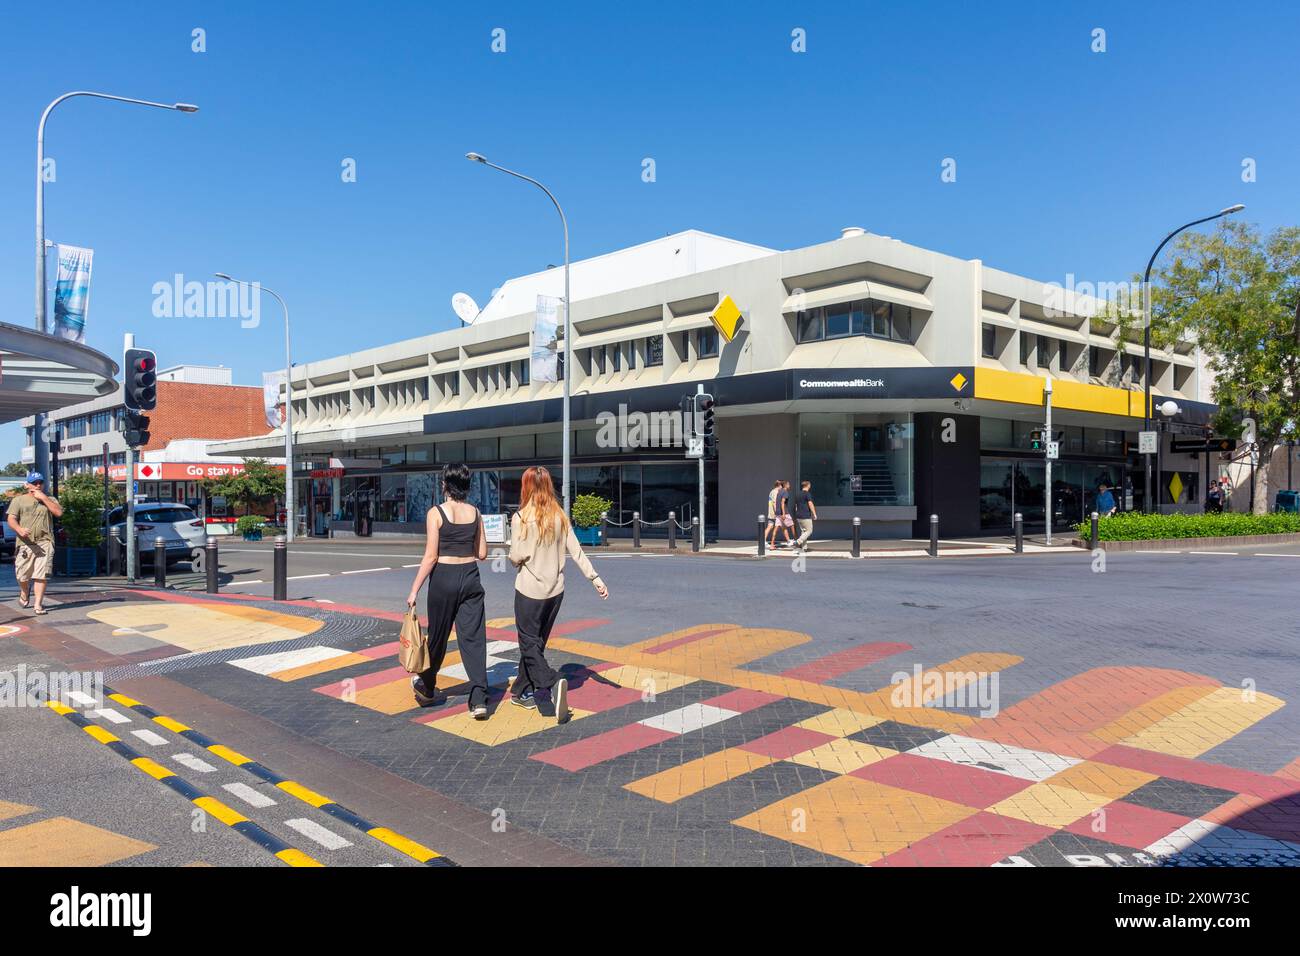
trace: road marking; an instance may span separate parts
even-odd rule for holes
[[[265,676],[278,671],[285,670],[345,655],[349,652],[326,646],[312,646],[307,648],[264,655],[252,656],[228,662],[233,666]]]
[[[670,733],[683,735],[729,719],[739,715],[739,712],[702,703],[698,703],[639,721],[642,725]]]
[[[150,730],[144,729],[132,730],[133,735],[151,746],[161,746],[167,743],[166,739]]]
[[[286,825],[329,850],[336,850],[352,846],[351,842],[314,821],[304,818],[293,818],[285,821]]]
[[[117,711],[110,708],[102,708],[89,712],[94,716],[102,717],[115,724],[129,723],[130,719]]]
[[[387,567],[382,567],[378,568],[374,568],[342,571],[341,574],[346,575],[375,572],[380,571],[396,570],[395,568]]]
[[[316,603],[325,603],[332,604],[336,602],[330,599],[316,599]]]
[[[216,767],[187,752],[181,752],[172,755],[173,759],[182,764],[198,772],[205,773],[215,772]]]
[[[1203,551],[1188,551],[1189,554],[1199,555],[1220,556],[1218,555],[1233,556],[1237,556],[1239,552],[1204,551]]]
[[[91,696],[79,691],[70,691],[65,695],[77,704],[88,707],[98,704],[98,700]]]
[[[415,564],[407,564],[402,566],[403,569],[416,568],[420,567],[420,562]]]
[[[1253,554],[1253,556],[1283,557],[1290,558],[1300,558],[1300,554],[1282,553],[1268,553],[1258,552]]]
[[[276,801],[250,786],[241,782],[236,782],[223,785],[224,789],[253,807],[260,809],[276,805]]]
[[[260,579],[255,579],[246,581],[232,582],[225,587],[245,586],[265,583]]]
[[[299,580],[311,578],[318,578],[331,576],[327,573],[321,573],[317,574],[313,574],[293,576],[286,577],[286,580]]]

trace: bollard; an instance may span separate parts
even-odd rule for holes
[[[110,535],[107,540],[107,575],[112,576],[124,573],[124,552],[120,542],[116,536]]]
[[[766,538],[766,524],[767,520],[765,515],[759,513],[758,517],[757,538],[757,556],[762,557],[765,555]]]
[[[640,515],[639,511],[634,511],[632,517],[633,547],[637,549],[641,548],[641,530]]]
[[[1090,541],[1090,549],[1095,551],[1098,547],[1099,537],[1099,513],[1094,510],[1091,514]]]
[[[930,514],[930,539],[928,552],[931,557],[938,557],[938,526],[939,518],[937,514]]]
[[[279,601],[287,600],[287,536],[280,535],[275,538],[274,549],[273,574],[273,590],[274,600]]]
[[[167,565],[165,540],[160,536],[155,538],[154,547],[154,583],[157,588],[166,588],[166,573]]]
[[[212,594],[218,593],[218,543],[215,537],[209,536],[206,541],[204,558],[206,578],[206,592]]]
[[[1023,553],[1023,513],[1015,512],[1013,522],[1015,542],[1014,547],[1014,553],[1019,554]]]
[[[609,547],[608,526],[608,513],[603,511],[601,515],[600,532],[600,544],[605,547]]]
[[[671,552],[676,550],[676,538],[677,528],[675,512],[670,510],[668,514],[667,532],[668,536],[668,548]]]
[[[702,528],[699,517],[697,516],[692,518],[692,551],[697,553],[701,550]]]
[[[857,558],[861,556],[861,518],[856,516],[852,520],[852,531],[851,556]]]

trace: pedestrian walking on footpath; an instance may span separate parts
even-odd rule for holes
[[[782,479],[775,499],[776,521],[784,537],[784,546],[788,547],[792,542],[790,530],[794,525],[790,510],[790,482]],[[776,544],[774,531],[773,536],[773,548],[781,547]]]
[[[521,507],[511,520],[511,542],[509,559],[517,570],[515,590],[515,622],[520,654],[518,673],[512,686],[512,702],[520,707],[540,709],[537,695],[548,697],[558,723],[568,720],[567,683],[545,660],[545,649],[564,596],[564,568],[566,557],[571,558],[602,599],[608,598],[608,590],[582,549],[557,498],[548,469],[534,465],[524,471],[521,484]]]
[[[443,704],[447,697],[437,689],[437,677],[445,657],[450,633],[455,624],[459,654],[469,682],[469,711],[476,720],[488,718],[488,690],[484,594],[477,563],[487,558],[487,545],[481,514],[467,501],[472,475],[466,464],[451,464],[444,469],[442,477],[443,503],[427,511],[427,546],[407,600],[408,606],[414,607],[426,578],[429,582],[427,605],[429,668],[411,679],[416,701],[422,708]]]
[[[27,474],[24,492],[13,499],[8,510],[7,523],[17,537],[15,553],[15,573],[19,587],[19,602],[22,608],[32,608],[38,616],[46,613],[43,603],[49,575],[52,571],[55,546],[53,534],[53,519],[63,515],[63,510],[57,499],[43,493],[44,477],[40,472],[32,471]]]
[[[776,507],[777,498],[782,486],[781,479],[776,479],[767,499],[767,522],[766,535],[769,547],[775,548],[776,544],[775,538],[778,525]]]
[[[800,534],[795,543],[795,548],[800,551],[804,550],[812,534],[816,517],[816,509],[811,492],[811,482],[804,479],[801,483],[801,489],[794,497],[793,511],[795,519],[798,523]]]

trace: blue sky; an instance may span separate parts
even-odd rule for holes
[[[1046,281],[1128,279],[1168,228],[1238,201],[1263,228],[1296,223],[1300,132],[1291,117],[1300,89],[1293,67],[1300,9],[1292,3],[692,3],[527,5],[308,3],[68,3],[8,6],[0,44],[0,304],[5,322],[32,322],[34,139],[41,109],[72,88],[201,105],[194,116],[82,99],[60,105],[47,128],[47,154],[57,161],[57,181],[46,188],[47,237],[96,249],[87,342],[117,357],[125,330],[158,351],[161,364],[227,364],[246,385],[284,359],[279,313],[268,300],[258,329],[241,329],[237,319],[154,318],[152,285],[178,274],[204,281],[216,270],[262,280],[291,302],[297,362],[453,327],[450,294],[465,289],[483,303],[503,280],[561,261],[555,211],[533,187],[465,161],[469,149],[546,181],[567,207],[575,259],[693,227],[783,249],[827,240],[849,224]],[[17,458],[19,430],[0,427],[0,459]],[[941,161],[956,159],[957,182],[941,182]],[[793,29],[806,29],[807,53],[791,52]],[[356,159],[357,182],[341,182],[343,159]],[[191,52],[193,28],[206,30],[206,53]],[[1091,52],[1093,28],[1106,30],[1106,53]],[[505,29],[506,53],[491,52],[493,29]],[[1257,182],[1243,183],[1241,162],[1256,160]],[[656,160],[656,182],[640,178],[645,157]]]

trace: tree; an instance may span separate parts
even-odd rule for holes
[[[242,506],[246,514],[253,506],[269,501],[285,493],[285,478],[283,470],[259,458],[245,458],[243,473],[203,481],[203,485],[209,495],[225,497],[232,505]]]
[[[28,472],[28,466],[20,462],[11,462],[3,467],[0,471],[0,477],[25,477]]]
[[[78,547],[96,547],[103,541],[104,514],[103,507],[104,501],[103,478],[87,471],[67,475],[60,484],[59,501],[63,508],[63,514],[59,521],[61,527],[67,532],[69,544]],[[110,483],[110,506],[123,504],[123,493]]]
[[[1265,236],[1248,223],[1226,222],[1211,234],[1185,232],[1175,240],[1173,258],[1152,284],[1152,339],[1191,338],[1204,352],[1214,377],[1212,396],[1221,409],[1214,424],[1223,434],[1240,435],[1244,417],[1255,420],[1259,462],[1255,475],[1254,499],[1256,512],[1268,510],[1267,473],[1275,447],[1293,433],[1300,416],[1300,228],[1284,226]]]

